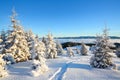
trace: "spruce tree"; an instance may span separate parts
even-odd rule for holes
[[[34,44],[35,42],[34,47],[30,47],[34,49],[31,50],[35,51],[36,54],[34,55],[37,56],[33,59],[32,68],[31,75],[33,76],[38,76],[43,73],[47,71],[48,69],[48,68],[45,62],[46,61],[45,57],[45,53],[46,49],[44,43],[41,41],[40,41],[38,36],[37,35],[34,39]],[[36,75],[36,74],[37,74],[38,75]]]
[[[5,68],[6,63],[3,59],[3,55],[1,53],[0,55],[0,77],[6,77],[8,74],[7,70]]]
[[[92,66],[96,68],[105,68],[112,67],[112,65],[114,69],[115,67],[115,65],[112,61],[112,56],[108,53],[111,51],[109,47],[109,43],[108,30],[106,27],[103,31],[103,32],[102,36],[99,36],[96,41],[95,50],[93,51],[94,55],[91,59],[90,64]]]
[[[85,44],[82,42],[80,51],[82,55],[87,55],[88,51]]]
[[[61,55],[65,53],[64,49],[62,47],[61,43],[58,41],[56,41],[56,46],[58,55]]]
[[[6,35],[6,32],[3,30],[2,29],[0,36],[1,41],[0,42],[0,54],[4,54],[5,48]]]
[[[30,59],[32,59],[32,60],[36,58],[37,55],[36,50],[36,46],[37,44],[36,43],[35,36],[31,30],[30,29],[27,33],[26,31],[26,39],[28,43],[29,51],[31,55],[30,54]]]
[[[12,26],[12,30],[9,30],[8,35],[6,38],[6,43],[5,41],[6,47],[5,45],[6,50],[5,48],[5,54],[11,54],[13,58],[14,58],[16,62],[19,62],[28,60],[28,58],[30,55],[29,51],[28,44],[25,37],[25,33],[22,27],[22,26],[19,25],[17,20],[16,19],[16,13],[13,9],[12,13],[13,13],[11,17]]]
[[[6,40],[6,35],[5,31],[2,31],[1,33],[0,46],[0,53],[3,57],[4,61],[6,61],[6,64],[11,64],[15,63],[15,61],[11,54],[9,54],[5,53],[6,49],[6,42],[5,44]]]
[[[67,52],[69,56],[69,57],[74,56],[74,53],[71,47],[67,47]]]
[[[38,36],[36,36],[37,44],[36,48],[37,54],[37,59],[40,63],[42,72],[46,72],[48,69],[48,68],[45,62],[46,62],[45,56],[46,50],[45,44],[41,41],[40,41]]]
[[[38,60],[40,60],[39,56],[43,57],[44,58],[45,57],[46,49],[45,44],[41,41],[40,41],[38,36],[34,37],[36,38],[37,46],[36,45],[37,56]]]
[[[3,50],[1,50],[3,46],[0,45],[0,73],[0,77],[4,77],[8,75],[8,74],[5,68],[6,63],[3,59],[3,54],[1,54],[1,51]],[[3,41],[0,37],[0,44],[3,42]]]
[[[53,38],[53,36],[49,33],[47,36],[46,49],[46,57],[48,58],[52,58],[52,59],[57,57],[57,53],[56,44]]]

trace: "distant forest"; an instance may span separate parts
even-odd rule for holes
[[[56,39],[95,39],[97,37],[95,36],[82,36],[78,37],[53,37]],[[112,39],[120,39],[120,37],[116,36],[108,36]]]

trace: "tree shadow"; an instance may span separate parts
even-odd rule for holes
[[[14,75],[26,76],[30,76],[30,73],[29,73],[31,69],[30,68],[29,66],[25,67],[20,67],[22,66],[17,67],[19,66],[15,67],[13,67],[13,66],[9,68],[9,74]]]
[[[89,65],[87,64],[85,64],[73,63],[72,62],[69,66],[69,68],[78,68],[90,70],[93,68]]]

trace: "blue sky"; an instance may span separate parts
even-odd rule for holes
[[[9,16],[11,15],[11,11],[14,6],[18,15],[18,17],[17,18],[24,27],[27,31],[27,29],[31,29],[35,34],[39,34],[41,37],[45,35],[49,32],[50,32],[55,36],[85,36],[89,35],[93,36],[102,32],[102,29],[104,29],[106,23],[107,25],[107,26],[110,30],[110,35],[113,36],[120,36],[120,0],[0,0],[0,30],[5,29],[5,30],[10,28],[9,26],[11,25]]]

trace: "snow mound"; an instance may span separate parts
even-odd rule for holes
[[[37,60],[33,60],[32,65],[32,71],[31,69],[30,75],[36,77],[42,74],[47,71],[48,71],[48,67],[44,64],[42,64]]]

